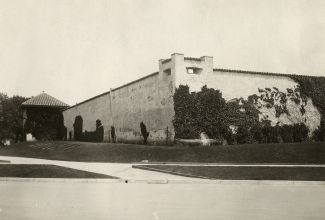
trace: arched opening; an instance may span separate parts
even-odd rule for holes
[[[74,128],[74,140],[81,141],[83,137],[83,132],[82,134],[83,128],[83,120],[81,116],[79,115],[75,117],[75,121],[73,126]]]

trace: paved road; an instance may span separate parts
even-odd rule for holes
[[[0,181],[0,219],[13,220],[39,220],[50,219],[70,220],[97,219],[132,220],[130,219],[153,220],[211,219],[236,220],[271,220],[288,219],[299,220],[306,219],[321,220],[325,219],[325,185],[305,183],[293,184],[272,184],[260,182],[256,183],[242,181],[226,182],[221,182],[217,184],[171,184],[119,183],[45,182],[15,181]]]

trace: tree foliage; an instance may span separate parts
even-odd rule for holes
[[[58,110],[53,109],[49,108],[31,108],[27,109],[27,119],[25,125],[25,133],[32,133],[33,136],[38,140],[56,140],[54,139],[62,140],[63,136],[64,135],[62,131],[63,127],[63,118],[62,113]]]
[[[29,99],[21,96],[14,96],[10,97],[6,94],[4,93],[0,93],[0,103],[2,107],[2,112],[0,112],[0,114],[2,114],[0,125],[0,137],[1,139],[6,138],[11,139],[17,141],[19,137],[22,137],[22,123],[23,117],[20,108],[21,103]]]
[[[225,109],[225,101],[222,97],[222,94],[217,90],[207,88],[206,86],[202,87],[201,91],[196,93],[189,93],[189,86],[181,86],[177,88],[174,96],[175,110],[175,117],[173,121],[175,129],[175,135],[180,138],[184,138],[199,137],[201,132],[206,132],[209,137],[216,138],[223,132],[224,126],[222,118],[222,114],[218,114]]]

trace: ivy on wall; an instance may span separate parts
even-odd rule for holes
[[[313,103],[318,109],[321,115],[321,121],[320,128],[314,132],[314,136],[316,140],[323,141],[325,141],[325,78],[323,77],[314,77],[298,75],[291,75],[288,77],[290,77],[297,82],[300,86],[300,93],[311,98],[313,102]]]
[[[256,106],[258,100],[262,99],[266,106],[273,107],[276,95],[279,95],[280,99],[284,104],[287,96],[282,94],[276,88],[272,88],[275,92],[268,88],[258,91],[262,94],[260,96],[254,95],[250,96],[247,100],[241,99],[236,99],[226,102],[220,91],[205,86],[198,92],[189,93],[189,86],[180,85],[175,91],[174,98],[174,104],[175,116],[173,122],[175,130],[175,138],[180,138],[189,139],[198,138],[201,132],[205,132],[210,138],[227,140],[228,144],[261,143],[296,142],[305,141],[308,135],[308,129],[304,123],[298,124],[281,126],[271,126],[271,121],[266,119],[259,121],[259,111]],[[278,109],[278,114],[286,113],[285,107],[281,107],[284,109]],[[237,130],[234,133],[233,129]]]

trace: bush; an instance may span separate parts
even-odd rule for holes
[[[299,142],[306,141],[308,137],[308,129],[305,124],[301,123],[299,124],[294,124],[293,127],[293,138],[294,142]]]
[[[293,126],[291,125],[283,125],[281,128],[281,136],[284,143],[287,143],[294,142],[293,133]]]
[[[104,129],[102,125],[100,119],[96,120],[96,130],[94,131],[85,131],[81,136],[81,140],[87,142],[101,142],[103,141],[104,133]]]
[[[236,138],[238,144],[253,143],[253,138],[247,128],[243,126],[239,126],[237,131]]]
[[[173,122],[175,129],[175,134],[176,138],[199,138],[200,133],[204,132],[211,138],[216,138],[220,137],[225,130],[225,126],[223,123],[220,112],[224,110],[225,105],[225,101],[222,97],[222,94],[217,90],[207,88],[206,86],[202,87],[201,91],[197,93],[189,93],[189,87],[181,85],[176,90],[174,96],[174,103],[175,116]]]

